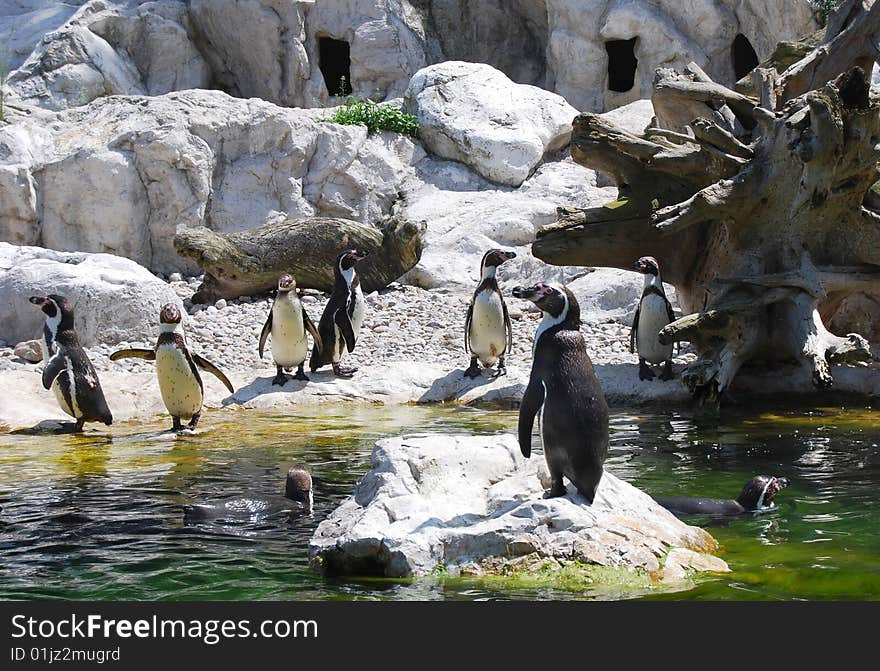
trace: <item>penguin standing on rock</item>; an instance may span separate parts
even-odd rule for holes
[[[665,294],[660,274],[658,262],[651,256],[640,257],[634,267],[645,276],[643,293],[635,313],[630,335],[630,353],[638,352],[639,360],[639,380],[651,380],[656,376],[648,364],[656,364],[665,363],[660,379],[665,381],[673,378],[672,363],[672,344],[664,345],[660,343],[658,336],[660,330],[675,320],[674,311]]]
[[[179,432],[183,430],[181,419],[190,419],[187,429],[194,430],[198,423],[202,409],[204,393],[202,380],[198,370],[198,366],[213,374],[234,394],[234,388],[224,373],[213,363],[188,350],[181,321],[181,311],[175,303],[168,303],[160,309],[160,332],[155,349],[136,348],[118,350],[109,357],[114,361],[124,358],[139,358],[155,362],[160,391],[165,406],[173,420],[172,431]]]
[[[276,298],[270,310],[259,339],[259,353],[262,360],[267,338],[271,332],[271,349],[277,372],[271,384],[283,386],[289,377],[283,372],[285,368],[297,367],[297,371],[293,379],[309,381],[303,370],[304,363],[308,355],[308,345],[307,332],[311,333],[314,340],[316,349],[320,352],[323,348],[321,337],[307,313],[296,292],[296,282],[290,274],[284,274],[279,278]]]
[[[531,435],[535,417],[540,411],[540,431],[546,460],[551,478],[551,487],[544,497],[555,497],[565,495],[564,475],[575,485],[579,493],[592,503],[602,475],[609,442],[608,409],[603,392],[587,352],[585,342],[579,328],[581,323],[579,304],[570,290],[560,285],[540,283],[532,287],[514,287],[513,296],[531,301],[544,313],[534,339],[532,371],[519,410],[518,437],[522,453],[527,459],[531,452]]]
[[[465,350],[472,354],[469,368],[464,373],[466,377],[475,378],[480,375],[480,367],[477,360],[486,368],[491,368],[497,360],[498,367],[494,377],[506,374],[505,355],[512,349],[512,331],[508,311],[495,276],[498,267],[506,261],[516,257],[515,253],[496,249],[486,252],[481,262],[481,280],[474,293],[468,309],[465,326]]]
[[[343,368],[340,364],[343,354],[354,350],[365,315],[365,301],[360,285],[360,281],[354,266],[367,257],[367,253],[352,249],[341,252],[337,257],[334,272],[334,289],[320,319],[318,327],[319,339],[315,340],[309,364],[312,373],[325,364],[331,363],[335,375],[347,378],[352,377],[357,368]]]
[[[46,296],[29,297],[29,301],[40,308],[46,317],[41,342],[43,359],[46,363],[42,375],[42,383],[45,389],[52,389],[62,410],[76,420],[71,432],[82,432],[84,423],[99,421],[111,425],[113,420],[96,372],[85,351],[81,346],[74,328],[74,311],[68,300],[63,296],[52,294]]]

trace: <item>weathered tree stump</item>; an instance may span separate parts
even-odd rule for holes
[[[212,302],[220,298],[233,298],[260,293],[275,288],[280,274],[289,273],[294,276],[299,287],[329,291],[333,289],[335,260],[340,251],[352,248],[369,252],[369,257],[357,268],[365,292],[382,289],[416,265],[421,257],[425,222],[403,221],[393,217],[383,222],[378,228],[341,218],[315,217],[301,220],[287,220],[232,234],[219,234],[205,227],[183,229],[174,237],[174,248],[181,256],[192,259],[205,273],[204,281],[192,299],[197,302]]]
[[[870,359],[869,343],[857,333],[835,336],[823,324],[848,329],[841,307],[850,296],[880,296],[880,215],[871,186],[877,181],[880,152],[880,106],[868,87],[880,27],[880,1],[867,8],[856,0],[847,0],[830,20],[823,41],[781,72],[760,67],[753,75],[759,100],[715,84],[693,63],[682,73],[658,69],[652,97],[658,126],[637,137],[592,114],[580,114],[573,123],[572,156],[578,163],[607,173],[618,185],[618,202],[589,210],[560,208],[558,221],[541,229],[533,246],[535,256],[553,264],[610,266],[629,269],[637,258],[648,253],[659,259],[665,280],[675,285],[685,310],[694,312],[669,325],[659,334],[663,342],[691,340],[700,356],[681,376],[696,395],[717,400],[745,362],[797,362],[810,367],[815,385],[830,386],[829,364]],[[880,324],[880,314],[874,313],[872,331]]]

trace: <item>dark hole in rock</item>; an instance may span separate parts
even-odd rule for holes
[[[731,49],[735,80],[739,80],[757,67],[759,63],[758,57],[754,49],[749,41],[744,35],[740,33],[734,39]]]
[[[334,39],[329,37],[319,37],[319,64],[329,95],[335,95],[345,96],[352,93],[350,69],[350,46],[347,41]]]
[[[634,53],[637,37],[627,40],[611,40],[606,42],[605,46],[608,57],[608,89],[616,92],[625,92],[633,89],[638,61]]]

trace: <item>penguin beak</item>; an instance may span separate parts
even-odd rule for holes
[[[537,287],[527,287],[517,286],[513,288],[512,293],[514,297],[529,300],[533,300],[538,292]]]
[[[633,265],[633,269],[642,272],[644,271],[644,265],[642,261],[638,259]]]
[[[365,251],[355,251],[354,255],[356,262],[362,261],[363,260],[369,256],[369,253]]]
[[[41,307],[46,303],[46,298],[38,296],[33,296],[28,299],[30,303],[35,305]]]
[[[790,482],[787,478],[775,478],[776,482],[777,485],[780,490],[785,488],[789,486]]]
[[[516,258],[516,253],[507,251],[509,252],[503,252],[502,255],[503,256],[505,260],[510,260],[514,258]]]

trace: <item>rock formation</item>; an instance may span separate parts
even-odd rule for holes
[[[713,571],[728,571],[725,562],[708,554],[717,550],[717,542],[704,530],[684,524],[642,492],[606,471],[591,506],[571,488],[567,496],[543,500],[542,496],[548,475],[542,457],[523,459],[514,435],[468,436],[434,434],[382,439],[374,446],[371,471],[358,483],[354,493],[317,527],[308,549],[314,567],[327,575],[403,577],[428,575],[439,568],[452,575],[462,572],[508,572],[526,555],[643,572],[662,580],[664,561],[672,551],[692,564]],[[684,577],[677,560],[675,578]]]
[[[39,337],[44,319],[43,314],[28,301],[29,296],[55,293],[67,297],[74,304],[77,333],[84,347],[104,342],[114,344],[132,339],[139,339],[155,331],[160,307],[169,302],[181,302],[170,286],[133,261],[108,254],[65,253],[34,247],[16,246],[0,242],[0,339],[12,343]]]

